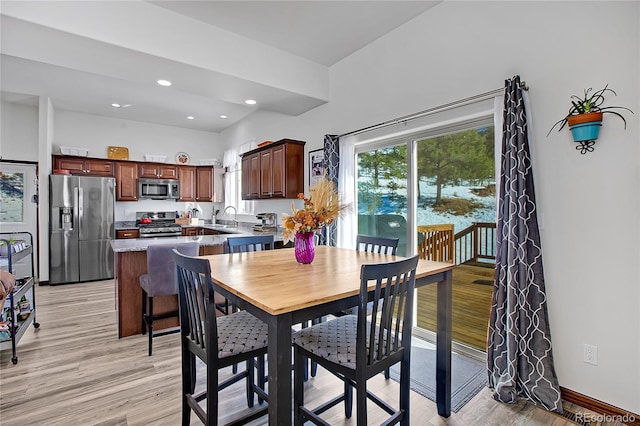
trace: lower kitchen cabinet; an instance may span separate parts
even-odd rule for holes
[[[182,230],[182,236],[195,236],[199,235],[199,228],[197,227],[183,227]]]
[[[117,230],[116,233],[116,239],[130,239],[139,238],[139,230],[137,229],[130,229],[126,230]]]

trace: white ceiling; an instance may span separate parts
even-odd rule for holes
[[[89,1],[27,2],[3,0],[0,6],[1,20],[1,62],[0,87],[4,102],[34,102],[28,96],[48,96],[57,108],[132,120],[217,132],[237,122],[259,108],[297,116],[328,101],[329,67],[437,4],[439,1],[140,1],[96,2]],[[154,81],[165,76],[175,84],[168,88],[159,87]],[[244,104],[246,98],[256,99],[258,104],[250,107]],[[114,101],[129,107],[116,109],[110,106]],[[185,119],[187,115],[195,116],[194,120]]]

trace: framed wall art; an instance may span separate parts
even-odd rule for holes
[[[324,149],[317,149],[319,150],[309,151],[309,188],[313,188],[317,181],[321,180],[324,173]]]

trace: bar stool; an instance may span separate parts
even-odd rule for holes
[[[174,244],[150,245],[147,249],[147,273],[139,276],[139,283],[142,290],[142,334],[146,333],[148,327],[148,355],[152,356],[152,338],[160,336],[180,332],[179,328],[168,328],[154,333],[153,329],[154,321],[167,318],[178,317],[178,310],[157,315],[153,314],[153,297],[174,295],[178,294],[176,267],[173,251],[174,248],[186,255],[197,256],[199,248],[198,243],[181,243]]]

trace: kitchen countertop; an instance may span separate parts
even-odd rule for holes
[[[215,225],[210,224],[206,225],[198,225],[198,227],[215,230],[223,233],[216,235],[186,236],[168,237],[148,238],[126,239],[116,239],[111,241],[112,250],[116,253],[121,252],[142,251],[146,251],[148,245],[178,243],[197,242],[202,246],[219,246],[224,245],[228,236],[274,235],[274,241],[283,241],[282,231],[266,232],[256,232],[250,227],[227,227],[223,225]]]

